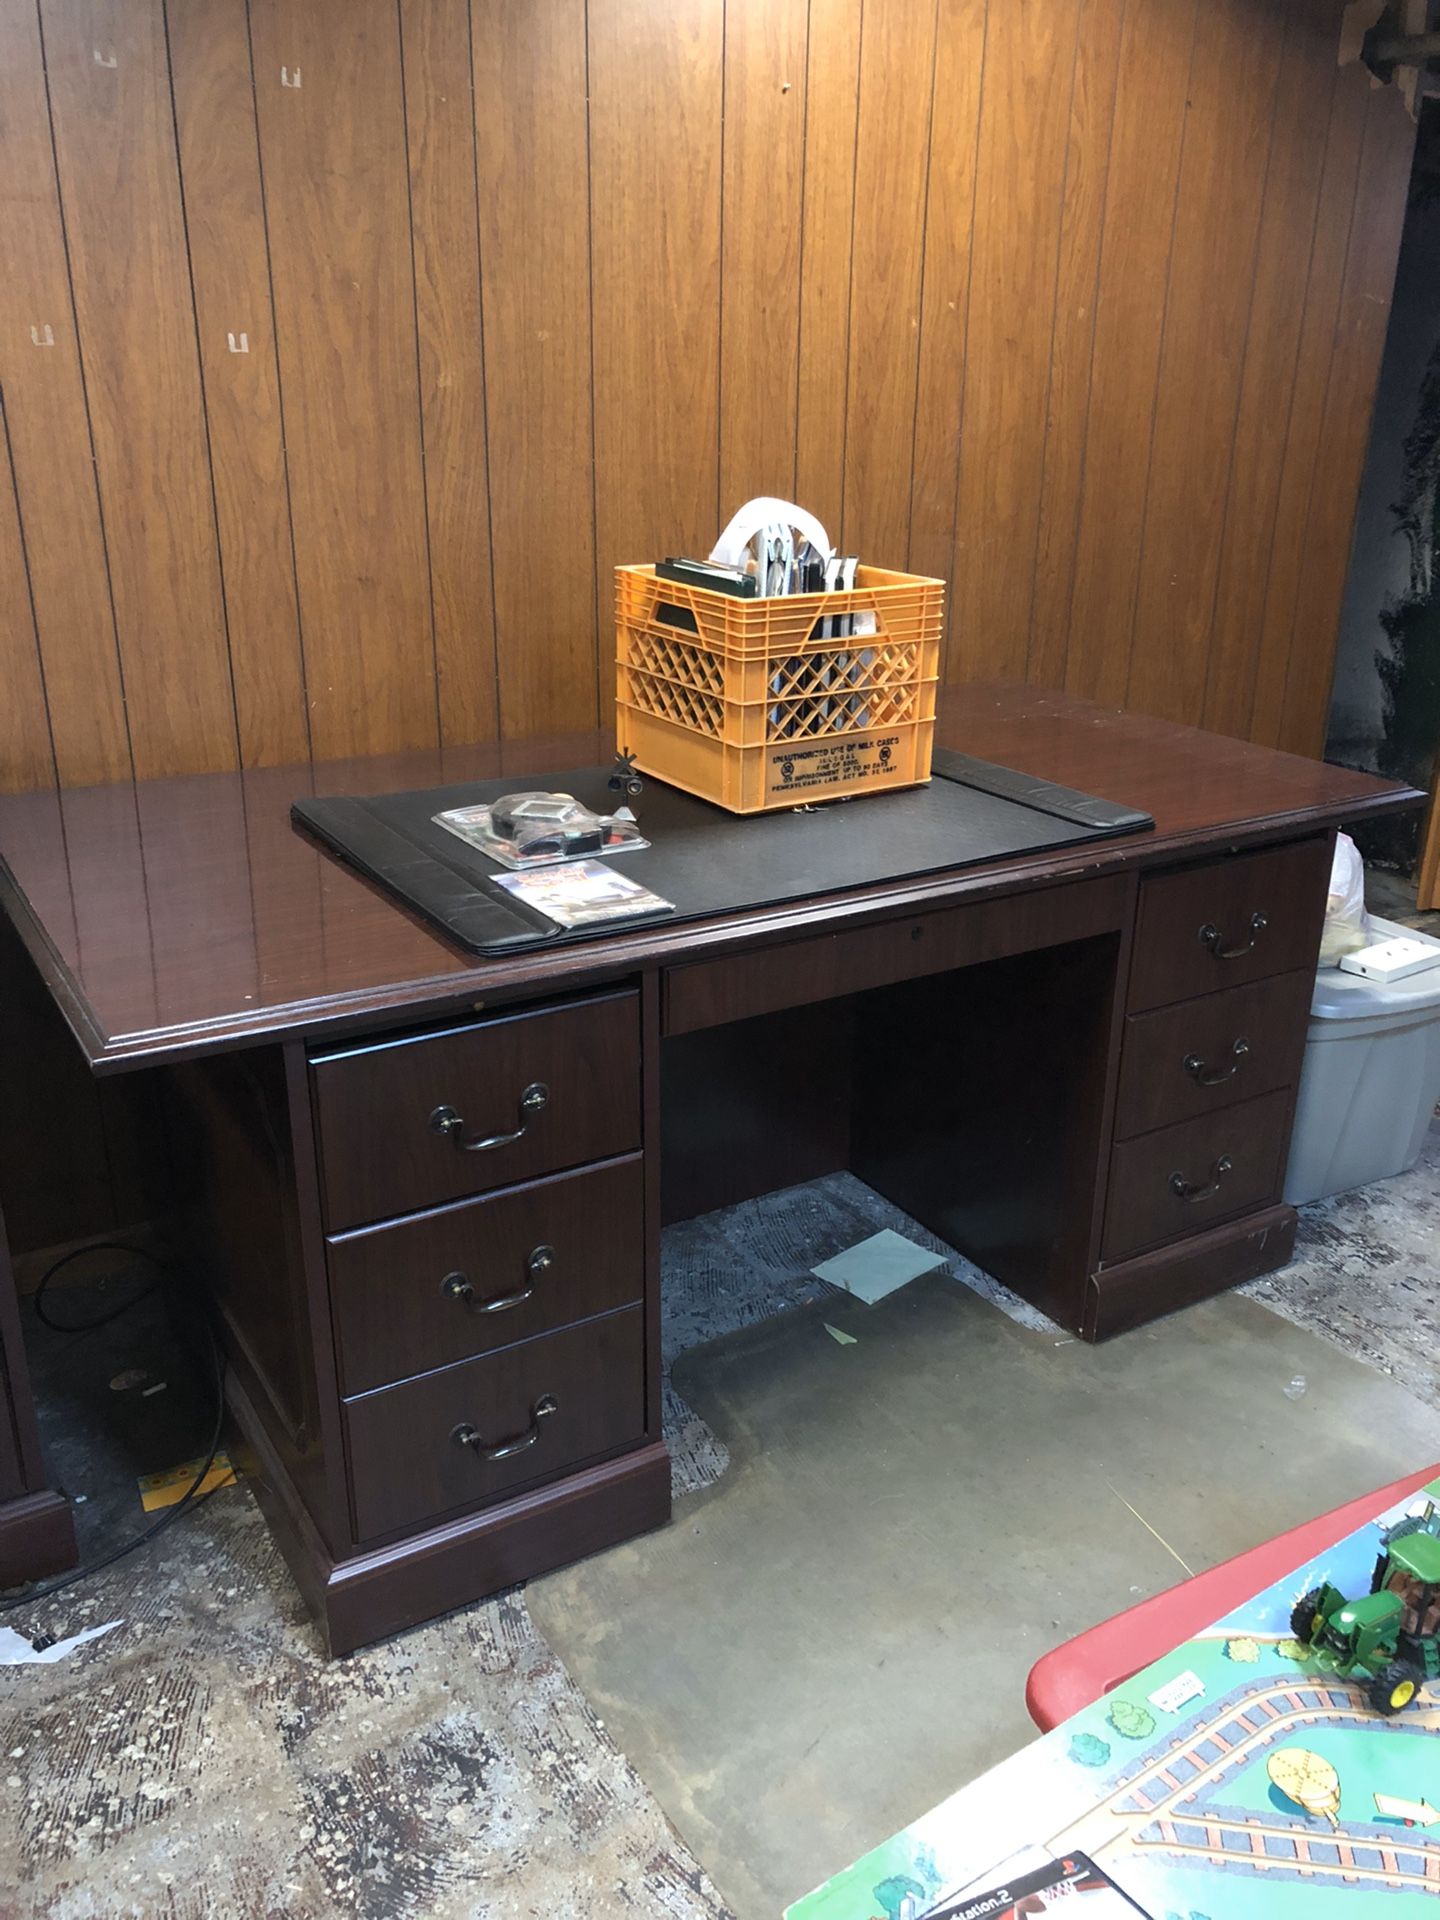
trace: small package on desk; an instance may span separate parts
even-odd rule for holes
[[[633,880],[593,859],[546,867],[536,871],[496,875],[493,882],[527,906],[564,928],[653,917],[674,911],[674,905]]]
[[[518,871],[575,861],[579,856],[641,849],[648,846],[628,808],[621,807],[612,815],[598,815],[567,793],[540,791],[507,795],[493,802],[451,809],[432,816],[434,822],[499,864]]]

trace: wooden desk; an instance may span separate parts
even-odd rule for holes
[[[0,802],[0,901],[97,1077],[146,1070],[170,1117],[170,1191],[226,1327],[232,1411],[254,1455],[257,1491],[336,1652],[661,1523],[669,1514],[669,1465],[660,1432],[658,1258],[663,1186],[669,1218],[846,1165],[1085,1338],[1100,1338],[1285,1262],[1296,1222],[1279,1198],[1335,825],[1422,802],[1420,794],[1360,775],[1033,690],[967,689],[951,694],[941,738],[961,750],[1151,811],[1156,831],[692,925],[657,924],[570,947],[474,962],[293,831],[287,813],[298,792],[382,791],[580,764],[605,756],[599,736],[7,798]],[[44,1496],[32,1446],[18,1474],[0,1453],[0,1495]],[[23,1412],[23,1372],[8,1319],[0,1334]]]

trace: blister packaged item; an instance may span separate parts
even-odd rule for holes
[[[641,835],[632,812],[623,806],[612,815],[598,815],[567,793],[535,791],[506,795],[493,802],[452,809],[432,816],[435,822],[504,867],[519,871],[577,860],[586,856],[644,848],[650,843]]]

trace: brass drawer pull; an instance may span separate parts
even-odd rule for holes
[[[1178,1171],[1171,1174],[1169,1183],[1171,1192],[1177,1197],[1187,1202],[1196,1202],[1209,1198],[1218,1191],[1225,1176],[1233,1170],[1233,1163],[1229,1155],[1222,1155],[1214,1163],[1208,1183],[1191,1183]]]
[[[1203,924],[1198,931],[1198,938],[1218,960],[1231,960],[1244,957],[1254,950],[1259,935],[1268,926],[1268,919],[1265,913],[1257,911],[1250,915],[1248,923],[1250,938],[1243,944],[1227,947],[1221,945],[1224,935],[1214,923]]]
[[[1246,1037],[1237,1037],[1230,1050],[1230,1064],[1225,1068],[1208,1070],[1203,1057],[1195,1052],[1187,1055],[1183,1063],[1184,1071],[1202,1088],[1214,1087],[1225,1083],[1237,1074],[1244,1059],[1250,1051],[1250,1044]]]
[[[529,1427],[521,1434],[493,1444],[485,1444],[477,1430],[466,1422],[454,1427],[451,1438],[458,1444],[472,1449],[478,1458],[493,1463],[511,1458],[533,1447],[539,1441],[541,1422],[558,1411],[558,1402],[553,1395],[545,1394],[534,1402]]]
[[[524,1136],[530,1119],[541,1112],[548,1105],[549,1089],[542,1083],[532,1083],[524,1089],[519,1098],[520,1124],[511,1131],[468,1140],[463,1137],[465,1126],[464,1118],[451,1106],[446,1104],[436,1107],[429,1118],[432,1130],[443,1136],[448,1136],[457,1149],[469,1152],[483,1152],[513,1143]]]
[[[531,1284],[508,1293],[476,1301],[472,1284],[464,1273],[455,1271],[445,1275],[440,1284],[441,1292],[446,1296],[480,1313],[495,1313],[515,1307],[530,1299],[535,1291],[534,1282],[554,1264],[556,1250],[548,1245],[539,1245],[527,1256],[526,1269],[531,1278]]]

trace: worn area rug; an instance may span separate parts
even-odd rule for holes
[[[1302,1208],[1295,1257],[1286,1269],[1249,1284],[1244,1290],[1279,1314],[1327,1338],[1398,1381],[1417,1397],[1440,1408],[1440,1126],[1432,1126],[1417,1165],[1407,1173]]]
[[[0,1915],[25,1920],[327,1920],[334,1915],[461,1917],[660,1915],[686,1920],[723,1915],[724,1908],[584,1699],[531,1624],[522,1594],[507,1594],[338,1662],[327,1662],[248,1491],[225,1489],[156,1549],[19,1618],[27,1632],[69,1633],[116,1618],[124,1624],[56,1666],[0,1669]]]

